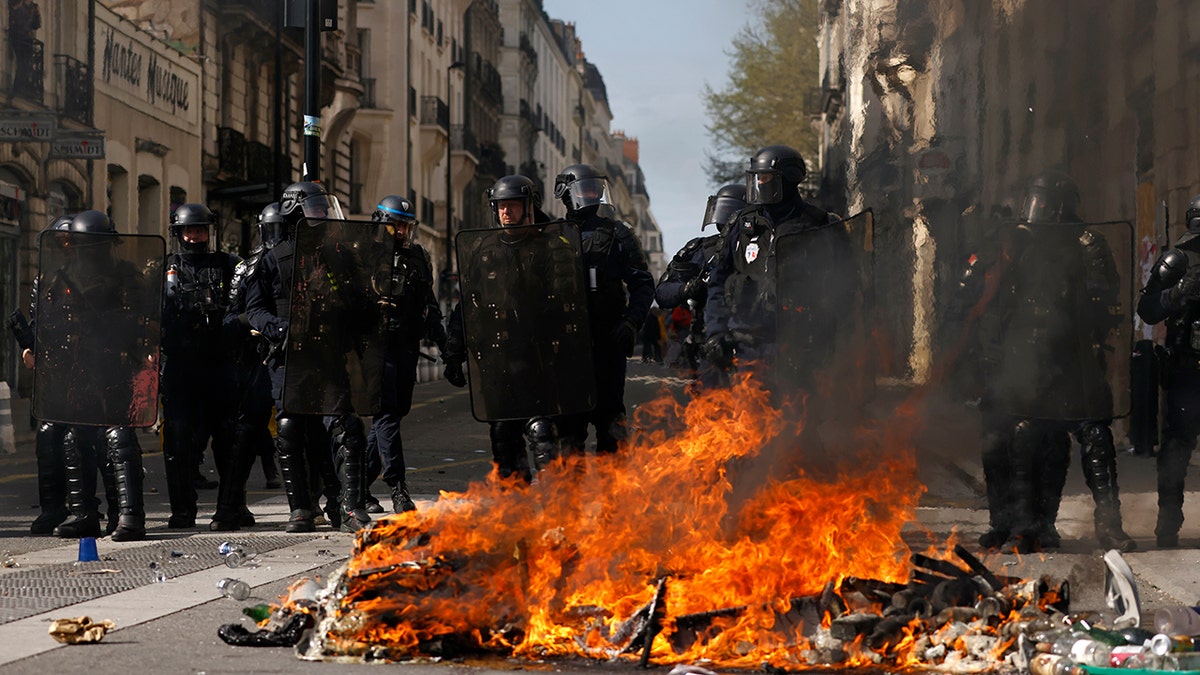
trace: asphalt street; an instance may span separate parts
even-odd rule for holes
[[[0,456],[0,673],[98,673],[139,671],[185,673],[361,672],[362,664],[299,661],[290,649],[230,647],[216,637],[219,625],[237,622],[252,626],[239,610],[259,598],[273,602],[298,578],[329,575],[350,555],[352,536],[323,527],[313,534],[283,534],[288,509],[282,490],[265,489],[257,466],[249,484],[249,499],[258,524],[234,535],[207,532],[216,490],[201,491],[200,517],[196,530],[166,530],[168,508],[157,438],[144,434],[149,535],[146,541],[118,543],[102,537],[98,542],[99,562],[77,564],[78,541],[28,536],[28,525],[37,514],[34,457],[26,409],[16,400],[18,452]],[[978,447],[977,416],[968,404],[925,398],[917,409],[924,419],[916,444],[920,478],[928,489],[905,536],[913,544],[959,540],[971,547],[987,523]],[[419,508],[428,507],[444,491],[460,491],[490,470],[487,426],[471,418],[467,393],[440,380],[416,386],[414,409],[403,425],[409,488]],[[1154,550],[1154,460],[1121,453],[1119,470],[1126,529],[1139,543],[1139,551],[1124,555],[1137,576],[1144,616],[1160,605],[1200,604],[1200,500],[1195,469],[1189,479],[1181,549]],[[1075,458],[1058,520],[1064,548],[1049,555],[987,557],[988,566],[1012,576],[1033,577],[1045,574],[1071,580],[1074,609],[1102,609],[1104,565],[1092,535],[1091,502]],[[406,665],[431,672],[538,670],[581,672],[632,670],[635,665],[574,662],[537,663],[496,661]],[[674,370],[631,360],[626,403],[636,407],[660,395],[681,395],[684,382]],[[64,646],[47,634],[51,620],[85,615],[117,624],[99,645]],[[230,539],[247,542],[259,549],[258,567],[228,569],[217,552],[220,542]],[[253,597],[244,603],[221,597],[215,584],[223,577],[238,577],[253,586]],[[880,389],[874,406],[881,414],[911,393],[901,389]],[[377,482],[372,492],[387,505],[387,487]]]

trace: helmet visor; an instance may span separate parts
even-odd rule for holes
[[[747,171],[747,179],[746,183],[747,193],[747,204],[765,205],[779,203],[783,197],[783,188],[780,173],[773,171]]]
[[[336,196],[328,193],[312,194],[301,202],[303,213],[306,218],[345,220],[344,213]]]
[[[722,229],[729,221],[733,215],[746,204],[742,201],[731,197],[713,195],[708,198],[706,210],[702,224],[702,230],[711,225],[715,226],[718,230]]]
[[[567,189],[572,209],[577,210],[599,204],[611,204],[607,181],[605,178],[584,178],[571,182]]]

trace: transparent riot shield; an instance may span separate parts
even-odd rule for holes
[[[456,236],[473,416],[482,421],[512,420],[586,412],[594,407],[596,399],[586,292],[579,234],[574,225],[556,221],[547,224],[499,229],[463,230]]]
[[[821,227],[781,234],[775,241],[776,313],[778,360],[775,376],[786,384],[846,408],[872,400],[875,389],[874,353],[870,346],[873,278],[873,212],[869,211]]]
[[[285,409],[294,414],[375,414],[380,410],[385,343],[383,339],[381,297],[391,293],[383,284],[391,284],[394,241],[378,222],[310,219],[301,220],[295,231],[288,339],[284,365],[283,400]]]
[[[998,410],[1015,416],[1057,420],[1094,420],[1127,415],[1129,408],[1129,370],[1132,347],[1133,229],[1129,222],[1012,224],[1000,231],[1007,262],[989,312],[995,312],[1000,335],[981,337],[998,357],[994,372],[988,375],[990,390]]]
[[[157,419],[159,349],[165,241],[158,235],[102,234],[48,232],[39,238],[39,273],[35,312],[35,360],[32,414],[40,420],[82,425],[151,427]]]

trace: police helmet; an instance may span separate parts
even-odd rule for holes
[[[533,223],[534,211],[541,206],[541,196],[533,180],[521,175],[510,175],[500,178],[487,192],[488,199],[496,224],[501,225],[499,213],[499,202],[514,200],[524,200],[524,215]]]
[[[341,220],[345,219],[340,203],[336,196],[326,191],[322,185],[308,181],[301,181],[288,186],[283,192],[279,204],[279,212],[287,223],[294,225],[302,218],[311,218]]]
[[[1075,222],[1079,220],[1077,213],[1080,201],[1079,189],[1073,179],[1061,171],[1047,171],[1036,176],[1030,181],[1025,190],[1022,206],[1017,216],[1022,222],[1031,223]]]
[[[792,200],[798,195],[798,185],[806,178],[807,170],[803,158],[797,150],[785,145],[771,145],[760,149],[750,159],[746,183],[746,203],[763,205],[779,203]]]
[[[270,249],[287,237],[287,224],[279,209],[279,202],[273,202],[264,207],[258,217],[257,222],[260,240],[264,248]]]
[[[566,167],[556,178],[554,191],[556,198],[560,199],[569,211],[577,211],[587,207],[602,204],[611,204],[606,176],[598,172],[594,167],[584,164],[577,164]]]
[[[381,199],[372,215],[372,221],[385,224],[389,233],[402,245],[408,244],[414,238],[418,221],[416,215],[414,206],[410,200],[401,196],[389,195]]]
[[[1188,205],[1185,215],[1185,220],[1187,231],[1193,233],[1200,232],[1200,195],[1196,195],[1191,200]]]
[[[94,234],[117,234],[116,228],[108,215],[103,212],[95,210],[87,210],[75,215],[71,220],[67,228],[71,233]]]
[[[701,229],[703,230],[709,225],[714,225],[718,231],[722,230],[734,214],[746,205],[746,185],[739,183],[733,183],[721,187],[716,194],[709,197]]]
[[[183,229],[194,226],[203,226],[207,234],[211,237],[211,227],[215,222],[215,215],[206,205],[195,203],[179,205],[171,215],[169,231],[183,251],[192,252],[205,252],[209,250],[209,239],[207,235],[203,242],[188,242],[183,239]]]

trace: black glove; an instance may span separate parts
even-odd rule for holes
[[[685,284],[682,290],[683,298],[697,301],[698,303],[705,299],[707,295],[707,281],[699,276],[692,279]]]
[[[456,361],[445,362],[445,366],[443,374],[446,380],[452,385],[459,388],[465,387],[467,383],[466,377],[463,368],[462,362]]]
[[[723,370],[727,370],[733,366],[734,355],[736,347],[736,341],[727,333],[720,333],[710,337],[704,342],[703,353],[705,358],[715,366]]]
[[[610,333],[609,338],[612,344],[622,353],[627,357],[632,357],[636,340],[637,328],[630,320],[626,318],[621,321]]]
[[[1196,299],[1200,299],[1200,264],[1189,268],[1180,280],[1169,292],[1171,302],[1177,306],[1184,300]]]

